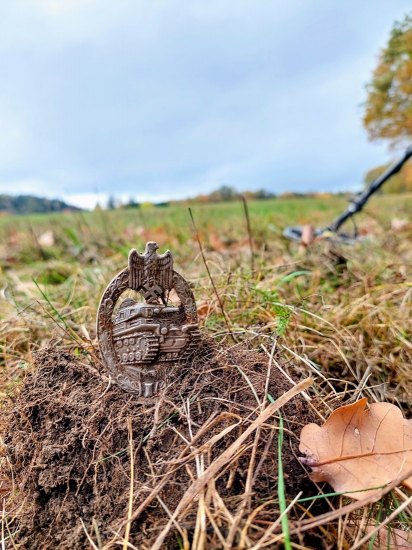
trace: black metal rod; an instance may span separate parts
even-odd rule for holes
[[[371,195],[377,192],[385,182],[395,174],[400,171],[402,167],[412,155],[412,145],[406,149],[406,150],[402,158],[392,165],[381,175],[372,182],[369,187],[357,196],[355,198],[350,205],[327,229],[328,231],[337,232],[342,225],[351,217],[356,213],[361,211]]]

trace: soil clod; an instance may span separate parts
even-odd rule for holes
[[[8,457],[12,467],[18,503],[24,511],[16,516],[14,541],[21,548],[39,549],[44,548],[75,549],[89,547],[86,531],[98,547],[118,547],[125,534],[131,488],[133,502],[129,541],[137,548],[149,548],[166,524],[182,496],[195,479],[239,437],[262,410],[266,390],[275,400],[292,386],[273,365],[268,380],[268,358],[244,343],[223,350],[206,340],[190,364],[171,366],[174,383],[157,401],[144,404],[136,397],[109,383],[104,371],[82,358],[57,350],[45,349],[37,354],[35,372],[28,377],[14,401],[5,438]],[[234,517],[241,511],[241,520],[234,539],[234,547],[243,527],[248,539],[258,538],[262,529],[279,516],[277,497],[277,446],[278,420],[273,418],[245,442],[232,462],[226,465],[184,513],[167,537],[166,548],[180,548],[184,539],[191,541],[198,528],[200,503],[213,515],[215,526],[206,518],[206,548],[221,548],[219,533],[226,538]],[[287,495],[292,498],[311,483],[297,459],[299,434],[303,425],[314,420],[306,401],[299,395],[281,409],[285,424],[283,462]],[[260,505],[260,509],[248,528],[245,522]],[[133,483],[131,487],[131,452],[134,458]]]

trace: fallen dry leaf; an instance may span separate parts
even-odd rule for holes
[[[307,247],[308,246],[314,241],[315,237],[315,230],[313,226],[309,224],[308,225],[304,225],[302,228],[301,240],[301,244]]]
[[[391,220],[391,229],[394,231],[401,231],[409,227],[409,221],[406,219],[395,218]]]
[[[398,529],[390,529],[386,526],[379,530],[373,544],[373,548],[391,548],[395,549],[400,550],[412,549],[412,533]],[[374,527],[370,527],[367,531],[372,531]]]
[[[54,246],[55,242],[55,238],[53,232],[51,231],[47,231],[43,233],[38,237],[38,242],[40,246],[45,247],[49,247]]]
[[[412,420],[406,420],[397,406],[385,402],[374,403],[367,407],[367,399],[364,398],[353,404],[338,408],[330,416],[322,427],[312,423],[305,426],[301,433],[299,450],[306,455],[301,461],[313,469],[311,477],[313,481],[326,481],[336,490],[356,499],[365,497],[365,489],[377,488],[385,485],[402,475],[412,471]],[[412,490],[412,475],[402,483]]]
[[[378,530],[373,540],[373,548],[376,549],[412,550],[412,532],[402,530],[395,528],[388,528],[388,526],[384,526]],[[375,530],[375,525],[368,525],[362,535],[370,534],[371,536]],[[348,532],[355,532],[356,528],[352,525],[348,525]]]

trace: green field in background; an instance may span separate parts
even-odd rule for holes
[[[142,248],[146,240],[158,240],[161,246],[180,246],[180,254],[185,256],[185,246],[194,233],[188,209],[190,205],[203,244],[216,248],[218,241],[225,245],[247,238],[246,220],[242,201],[224,203],[194,204],[177,204],[163,207],[145,206],[135,209],[103,210],[17,216],[4,215],[0,217],[1,260],[3,267],[8,264],[37,262],[55,258],[77,259],[80,263],[87,261],[81,251],[94,250],[97,255],[103,257],[119,252],[125,256],[131,246]],[[281,198],[248,202],[252,232],[257,247],[282,238],[283,229],[289,225],[310,224],[319,227],[326,227],[348,204],[345,197],[303,198]],[[356,217],[356,222],[360,227],[378,223],[381,228],[389,228],[393,218],[411,219],[412,215],[412,194],[384,195],[373,197],[361,214]],[[41,246],[42,236],[47,231],[52,233],[54,244],[47,247]],[[354,228],[350,220],[344,228],[349,232]]]

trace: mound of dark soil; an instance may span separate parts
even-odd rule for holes
[[[267,357],[242,344],[223,351],[204,341],[199,354],[189,365],[172,367],[176,383],[155,403],[141,404],[137,398],[112,385],[100,368],[65,352],[47,349],[37,353],[35,373],[28,377],[13,404],[5,439],[21,510],[16,521],[15,543],[21,548],[49,548],[72,549],[88,547],[86,530],[99,548],[124,537],[131,484],[131,451],[134,457],[133,511],[143,508],[131,524],[130,541],[135,547],[148,548],[163,528],[184,493],[198,475],[197,467],[206,468],[246,429],[259,413],[256,397],[264,397],[267,374]],[[250,498],[248,502],[249,512],[267,500],[277,499],[277,425],[274,419],[259,430],[258,437],[252,435],[240,449],[238,455],[220,472],[212,488],[221,498],[212,498],[209,508],[222,501],[229,514],[236,515],[244,496],[249,465],[253,473]],[[298,395],[281,410],[286,424],[283,457],[287,493],[292,498],[310,482],[296,458],[299,433],[302,425],[313,420],[304,400]],[[167,548],[179,548],[183,529],[190,542],[195,527],[198,505],[197,500],[179,519],[180,531],[173,527],[165,543]],[[273,366],[268,391],[275,399],[292,387]],[[276,502],[255,516],[264,526],[279,515]],[[219,543],[210,527],[207,548],[219,548]],[[236,427],[219,439],[218,434],[234,423]],[[152,490],[162,482],[163,487],[156,496]],[[194,448],[201,450],[195,457]]]

